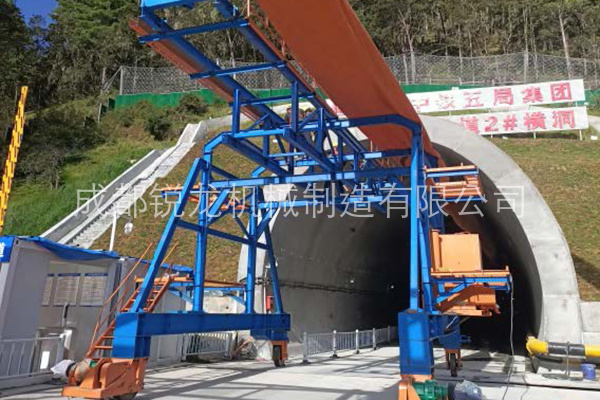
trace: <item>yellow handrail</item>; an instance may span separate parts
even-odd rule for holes
[[[600,345],[590,345],[555,343],[549,343],[538,339],[534,337],[527,337],[526,348],[529,354],[533,356],[544,355],[556,355],[552,348],[566,348],[568,347],[573,349],[572,351],[578,350],[580,352],[583,347],[583,355],[588,358],[600,358]]]
[[[8,155],[6,160],[2,180],[2,186],[0,190],[0,233],[1,235],[4,225],[9,196],[11,191],[19,150],[22,142],[25,120],[25,107],[28,91],[28,86],[22,86],[21,90],[11,138]]]

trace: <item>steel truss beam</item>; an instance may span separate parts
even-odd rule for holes
[[[149,11],[180,6],[191,7],[198,3],[203,2],[208,0],[142,0],[141,5],[142,10]]]
[[[202,66],[205,71],[217,71],[222,70],[218,65],[203,54],[186,39],[179,35],[173,35],[175,36],[164,39],[170,42],[180,51],[186,54],[192,60]],[[157,16],[152,11],[142,7],[141,19],[161,34],[168,34],[175,31],[166,22]],[[230,76],[223,76],[214,79],[219,79],[223,86],[229,89],[233,94],[236,90],[240,92],[244,100],[253,100],[258,99],[250,91]],[[257,110],[263,114],[268,116],[270,121],[280,123],[284,120],[276,114],[272,109],[263,105],[257,105]]]
[[[361,179],[374,178],[385,180],[390,177],[395,176],[406,176],[410,168],[404,167],[398,167],[396,168],[384,168],[355,171],[341,171],[330,173],[323,173],[290,175],[281,177],[275,176],[260,178],[253,178],[230,180],[221,180],[211,181],[210,185],[211,189],[238,188],[253,186],[311,183],[326,182],[346,180],[356,181],[359,185]],[[172,191],[167,190],[162,193],[167,196],[179,196],[181,192],[176,190]],[[201,194],[200,190],[193,190],[190,194]]]
[[[219,328],[236,329],[243,320],[253,328],[264,330],[261,320],[254,311],[256,256],[257,249],[266,251],[270,266],[273,288],[276,299],[276,315],[285,319],[290,317],[284,312],[277,277],[277,269],[268,225],[277,208],[264,199],[260,187],[266,184],[287,182],[292,183],[338,182],[349,181],[356,183],[361,179],[370,179],[374,182],[379,182],[381,187],[390,186],[391,178],[414,172],[414,167],[380,168],[360,170],[357,160],[372,160],[406,154],[406,151],[392,152],[371,152],[344,154],[339,158],[342,162],[352,162],[355,166],[353,170],[343,171],[344,165],[333,162],[329,156],[311,141],[296,142],[303,149],[311,149],[307,152],[297,151],[302,158],[320,166],[324,159],[328,160],[331,170],[322,173],[304,174],[299,173],[291,174],[274,159],[264,155],[265,150],[243,139],[234,138],[232,134],[225,133],[220,135],[205,146],[204,157],[195,161],[181,191],[173,212],[168,222],[131,313],[120,315],[117,322],[114,356],[139,356],[146,353],[150,336],[157,334],[172,334],[200,329],[213,330]],[[191,320],[184,317],[163,316],[149,317],[142,310],[151,289],[158,270],[177,227],[197,232],[197,244],[192,301],[195,317]],[[236,315],[217,316],[203,312],[204,284],[206,265],[206,251],[207,239],[210,235],[244,244],[248,249],[248,261],[245,294],[245,314],[253,318],[238,320]],[[248,185],[253,188],[249,197],[250,220],[247,229],[242,229],[243,237],[208,228],[217,219],[203,211],[209,204],[209,189],[218,189],[219,193],[207,209],[211,212],[218,212],[226,201],[231,189],[237,185]],[[216,147],[224,145],[234,148],[259,166],[250,178],[227,181],[215,181],[212,177],[212,154]],[[191,194],[198,194],[200,207],[197,224],[182,219],[183,212]],[[389,123],[403,124],[404,120],[385,116],[377,120]],[[272,177],[258,177],[261,172],[270,169],[281,176]],[[275,335],[281,338],[281,324],[268,327],[267,332],[275,332],[275,328],[279,329]],[[384,197],[380,195],[367,198],[369,202],[383,201]],[[219,169],[214,169],[221,175],[234,177],[229,172]],[[174,318],[180,318],[183,325],[167,323]],[[375,123],[374,119],[363,119],[354,123]],[[365,198],[345,198],[351,202],[365,201]],[[230,321],[229,325],[218,325],[216,321]],[[419,128],[413,135],[417,139],[422,134]],[[199,189],[193,189],[199,178],[201,185]],[[332,206],[341,203],[339,199],[333,199]],[[282,135],[284,140],[290,140],[289,136]],[[264,235],[265,243],[259,241]],[[157,328],[155,324],[165,325]],[[239,105],[239,96],[235,97]],[[243,329],[250,327],[244,324]]]
[[[152,34],[140,37],[139,40],[142,43],[147,43],[164,40],[172,38],[180,37],[197,34],[208,33],[226,29],[230,29],[248,26],[250,22],[243,20],[236,20],[226,21],[210,24],[199,26],[168,31],[168,32]],[[204,74],[192,74],[193,79],[200,79],[218,75],[200,76]]]

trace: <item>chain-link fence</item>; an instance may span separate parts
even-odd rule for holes
[[[124,94],[153,93],[164,93],[183,92],[197,90],[204,88],[199,81],[190,79],[188,75],[176,67],[154,68],[121,67],[119,93]],[[249,89],[272,89],[289,88],[289,81],[276,69],[239,74],[233,77]],[[233,63],[231,62],[219,63],[221,68],[241,67],[254,64],[252,63],[239,62]]]
[[[563,57],[525,53],[511,54],[480,57],[458,57],[427,55],[421,55],[413,57],[406,55],[386,58],[390,68],[401,82],[412,84],[445,84],[495,86],[580,78],[585,80],[587,88],[599,88],[600,62],[586,59],[567,59]]]
[[[600,62],[596,60],[578,59],[528,53],[516,53],[514,54],[479,57],[459,57],[453,56],[419,55],[413,57],[406,55],[387,57],[386,60],[391,70],[402,84],[480,85],[485,86],[504,85],[580,78],[584,79],[587,90],[600,88]],[[197,90],[202,88],[198,80],[191,80],[187,74],[174,67],[154,68],[122,67],[120,71],[120,94],[155,93],[167,93]],[[278,70],[267,70],[250,73],[240,74],[234,77],[249,89],[278,89],[289,88],[289,83]],[[233,63],[220,63],[221,68],[239,67],[250,64],[241,62]]]

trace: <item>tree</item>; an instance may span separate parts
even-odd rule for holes
[[[27,50],[29,43],[29,33],[27,27],[19,10],[16,6],[13,0],[5,0],[0,2],[0,48],[2,56],[0,58],[0,128],[3,135],[11,127],[15,108],[15,100],[19,85],[24,84],[23,77],[24,69],[27,59]]]
[[[128,20],[138,14],[137,3],[129,0],[58,0],[58,6],[53,14],[55,22],[51,24],[48,37],[50,48],[49,58],[52,62],[52,68],[49,72],[49,81],[56,86],[57,101],[61,101],[98,93],[103,82],[109,74],[114,73],[121,64],[132,64],[138,59],[150,53],[139,45],[135,35],[128,26]]]
[[[29,121],[26,126],[22,147],[22,156],[17,165],[17,173],[19,178],[41,182],[47,184],[53,189],[58,188],[61,182],[60,177],[62,167],[69,162],[79,161],[84,155],[85,151],[101,143],[102,139],[97,125],[93,116],[89,114],[89,104],[82,102],[71,102],[65,105],[51,107],[37,113],[35,118]]]

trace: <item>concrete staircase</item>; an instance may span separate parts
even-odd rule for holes
[[[42,236],[64,244],[88,248],[103,234],[111,227],[116,213],[117,218],[126,213],[158,179],[166,176],[185,156],[196,143],[207,134],[207,128],[206,123],[202,122],[198,124],[189,124],[186,128],[175,146],[161,152],[153,151],[141,160],[70,215],[46,232]]]
[[[129,185],[123,187],[106,206],[101,208],[89,218],[81,229],[66,237],[62,242],[69,245],[77,246],[88,248],[92,245],[94,241],[102,235],[113,224],[114,214],[116,213],[118,217],[127,212],[144,193],[151,188],[153,184],[157,179],[165,177],[181,160],[194,145],[188,143],[174,147],[168,150],[159,158],[133,182]]]

